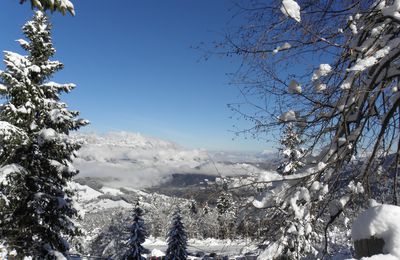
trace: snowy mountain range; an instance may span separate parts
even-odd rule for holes
[[[82,140],[84,144],[78,153],[78,157],[74,162],[75,167],[80,170],[79,178],[90,177],[96,177],[106,182],[108,186],[119,188],[124,187],[145,188],[159,185],[167,182],[171,180],[173,174],[201,174],[213,176],[234,176],[255,174],[263,170],[266,158],[273,158],[273,154],[257,153],[208,152],[202,149],[186,149],[175,143],[141,135],[142,134],[123,132],[114,132],[105,134],[83,133],[78,134],[74,137]]]

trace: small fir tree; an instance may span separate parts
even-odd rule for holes
[[[139,206],[138,202],[133,212],[133,223],[130,227],[131,234],[128,243],[129,248],[124,259],[129,260],[139,260],[146,259],[141,255],[147,253],[147,250],[142,245],[145,241],[147,234],[144,223],[143,216],[143,210]]]
[[[183,260],[187,259],[187,237],[184,225],[183,226],[180,210],[178,209],[174,213],[170,230],[168,234],[168,247],[166,253],[166,260]]]
[[[191,214],[196,215],[198,212],[198,208],[196,200],[192,199],[191,198],[189,206],[190,212]]]
[[[301,161],[304,155],[304,150],[300,147],[303,143],[301,136],[300,129],[293,123],[288,123],[283,131],[282,139],[280,141],[281,146],[280,150],[283,157],[283,159],[277,170],[280,174],[285,175],[290,175],[295,173],[300,168],[304,166],[304,165]]]
[[[60,84],[49,81],[53,74],[63,68],[63,63],[48,60],[56,53],[52,43],[51,32],[51,25],[43,12],[37,10],[32,21],[27,22],[22,28],[27,40],[18,40],[23,49],[29,53],[25,56],[11,52],[5,52],[5,60],[6,68],[4,72],[0,72],[0,93],[5,102],[0,109],[1,142],[7,150],[1,149],[0,162],[2,168],[3,180],[0,187],[7,203],[4,209],[0,213],[0,224],[1,236],[11,248],[16,249],[19,258],[25,256],[31,256],[37,259],[51,259],[67,255],[70,246],[67,241],[80,233],[72,219],[78,214],[72,203],[73,192],[68,188],[68,184],[78,172],[72,165],[72,160],[80,147],[80,143],[69,137],[69,132],[89,123],[85,120],[77,119],[78,112],[68,110],[66,104],[60,101],[60,93],[69,92],[76,86],[72,84]],[[3,134],[12,132],[19,134],[10,139]]]
[[[202,211],[203,211],[203,215],[207,215],[210,211],[210,208],[207,201],[204,203],[204,205]]]
[[[231,193],[224,191],[222,191],[217,200],[217,204],[216,204],[218,215],[217,219],[219,224],[219,238],[224,239],[228,237],[233,236],[236,216],[235,208],[233,198]]]

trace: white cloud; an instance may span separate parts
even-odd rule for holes
[[[140,134],[124,132],[115,132],[102,135],[96,134],[79,134],[75,137],[85,139],[85,145],[83,145],[78,154],[78,158],[74,162],[75,167],[79,169],[80,173],[78,177],[109,177],[118,179],[112,186],[117,186],[141,188],[157,185],[166,181],[171,177],[173,173],[194,173],[216,175],[220,174],[225,176],[240,175],[259,172],[259,169],[252,165],[235,163],[236,164],[227,164],[213,161],[205,150],[197,149],[190,150],[185,149],[174,143],[154,138],[144,136]]]

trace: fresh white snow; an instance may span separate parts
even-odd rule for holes
[[[23,167],[19,165],[15,164],[8,164],[10,165],[6,165],[0,168],[0,183],[3,184],[7,184],[7,178],[6,178],[9,174],[13,173],[17,173],[22,171],[23,169]]]
[[[385,16],[387,16],[397,20],[400,20],[400,0],[395,0],[392,5],[382,8],[382,14]],[[384,3],[385,3],[385,1],[381,1]]]
[[[291,80],[288,86],[288,92],[290,93],[297,94],[301,94],[302,92],[302,88],[300,84],[295,80]]]
[[[301,22],[300,7],[296,1],[292,0],[283,0],[282,3],[282,5],[280,9],[282,13],[286,16],[291,18],[297,21],[297,22]]]
[[[367,239],[373,236],[377,238],[381,238],[385,241],[384,250],[384,254],[389,254],[398,259],[400,258],[400,206],[388,205],[383,204],[371,207],[360,214],[357,218],[353,223],[352,228],[352,238],[354,241],[363,239]]]
[[[319,83],[315,85],[315,91],[318,93],[320,93],[326,90],[327,89],[327,85],[322,83]]]
[[[327,76],[332,70],[331,66],[328,64],[320,64],[319,68],[313,73],[312,77],[312,81],[318,80],[320,77]]]
[[[292,121],[296,121],[296,114],[293,110],[289,110],[289,111],[283,113],[279,118],[281,121],[286,122]]]
[[[223,240],[212,238],[205,239],[188,239],[188,251],[193,253],[194,252],[203,252],[207,254],[212,253],[216,253],[222,255],[233,257],[237,256],[242,255],[245,250],[252,244],[252,241],[247,240],[243,239],[232,240],[228,239]],[[167,248],[167,243],[164,239],[149,237],[142,245],[152,251],[150,255],[157,254],[164,255]],[[192,258],[190,259],[203,259],[201,258]]]
[[[290,43],[286,42],[282,45],[277,47],[273,50],[273,54],[277,54],[279,51],[286,50],[290,49],[292,47]]]
[[[38,140],[39,144],[42,144],[46,142],[55,140],[58,136],[57,132],[54,129],[50,128],[46,128],[48,129],[43,129],[39,132],[38,136]]]

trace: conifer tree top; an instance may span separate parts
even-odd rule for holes
[[[130,260],[137,260],[146,259],[142,255],[149,251],[142,246],[143,242],[144,243],[147,236],[146,227],[145,229],[144,221],[142,217],[144,213],[142,209],[139,207],[139,203],[137,203],[133,211],[133,222],[129,229],[130,229],[130,237],[128,243],[128,250],[125,256],[125,259]]]
[[[179,208],[174,212],[171,227],[171,228],[168,234],[168,246],[166,254],[166,259],[171,260],[182,260],[187,259],[187,237],[184,226],[182,220],[181,214]]]
[[[73,191],[68,188],[68,184],[78,172],[72,165],[72,160],[81,144],[69,136],[69,132],[87,124],[86,120],[77,118],[80,112],[69,110],[66,104],[60,100],[60,94],[72,90],[75,84],[60,84],[50,81],[53,74],[63,68],[63,64],[49,59],[55,54],[51,36],[51,25],[45,13],[41,11],[36,11],[32,20],[23,25],[23,32],[26,38],[17,41],[28,54],[22,55],[17,53],[6,51],[4,61],[6,66],[5,71],[0,71],[0,93],[5,103],[0,108],[0,135],[2,147],[0,151],[0,169],[1,190],[7,202],[6,208],[0,212],[0,235],[7,243],[11,247],[16,249],[19,256],[30,256],[40,259],[55,258],[62,255],[67,256],[69,248],[68,240],[80,234],[79,228],[75,226],[73,219],[77,214],[72,201]]]

